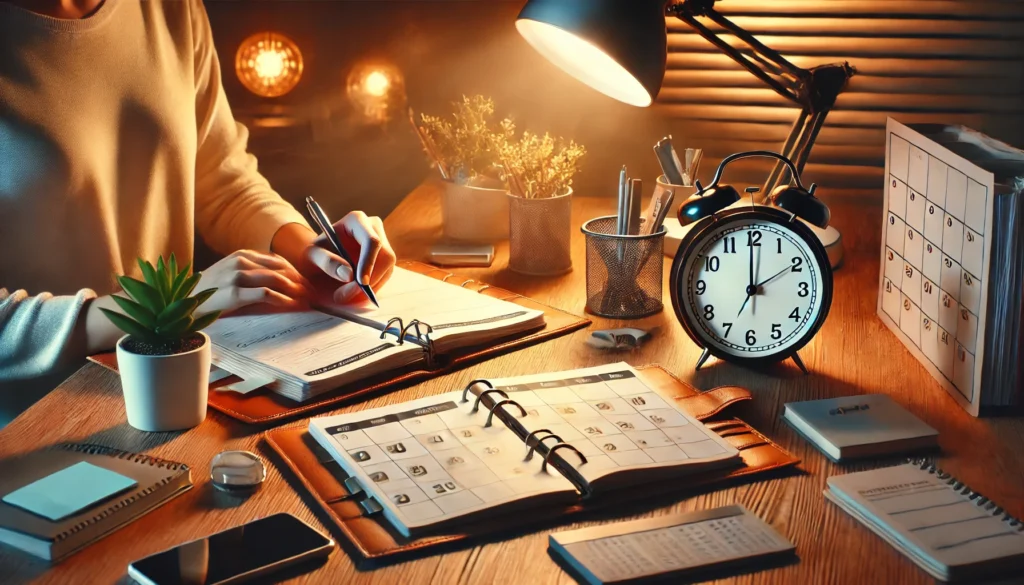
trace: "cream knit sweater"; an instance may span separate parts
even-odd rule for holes
[[[114,291],[114,274],[137,275],[136,256],[151,259],[174,252],[180,260],[192,259],[194,229],[216,250],[224,254],[243,248],[268,251],[273,234],[285,223],[306,221],[275,193],[258,171],[255,158],[246,152],[247,130],[234,120],[224,93],[207,15],[200,0],[106,0],[92,16],[81,20],[52,19],[0,2],[0,426],[4,425],[4,394],[34,392],[44,378],[80,363],[84,349],[72,333],[85,301]]]

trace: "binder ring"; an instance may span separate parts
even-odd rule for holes
[[[432,327],[428,324],[417,319],[412,319],[401,331],[401,335],[404,340],[410,329],[414,329],[416,338],[423,342],[428,343],[432,340],[429,339],[429,334],[433,332]],[[421,326],[426,328],[425,332],[421,331]]]
[[[463,403],[468,402],[467,394],[468,394],[473,386],[477,384],[484,384],[487,388],[492,389],[494,388],[492,384],[487,380],[483,379],[477,379],[470,382],[466,387],[463,392],[461,402]]]
[[[563,442],[551,447],[545,455],[544,460],[542,464],[541,471],[546,473],[546,469],[549,460],[552,454],[559,449],[566,448],[573,450],[578,456],[581,462],[581,465],[587,463],[587,458],[573,445]]]
[[[517,401],[506,398],[494,404],[489,411],[489,413],[485,423],[484,428],[489,428],[492,424],[492,419],[497,409],[505,404],[513,404],[521,410],[522,417],[527,417],[527,412]]]
[[[451,273],[448,273],[442,278],[441,279],[442,282],[447,282],[447,280],[455,275]]]
[[[461,284],[460,283],[460,287],[465,288],[467,284],[474,282],[476,281],[473,279],[468,279]]]
[[[379,338],[384,339],[389,332],[393,323],[397,321],[397,328],[398,333],[395,334],[398,341],[398,345],[402,345],[404,343],[405,331],[405,327],[403,324],[403,320],[399,317],[394,317],[389,319],[381,333]]]
[[[526,444],[530,447],[523,461],[530,461],[532,458],[535,451],[539,449],[543,442],[554,437],[559,443],[563,442],[560,436],[553,433],[546,428],[531,432],[527,437]],[[546,436],[537,438],[534,444],[530,446],[530,438],[535,434],[533,433],[544,432],[550,433]]]
[[[479,410],[479,406],[482,399],[487,395],[491,393],[497,393],[501,395],[504,399],[508,399],[508,396],[503,390],[491,388],[482,392],[478,395],[473,407],[470,413],[475,413]]]
[[[481,293],[485,290],[492,287],[489,285],[485,284],[476,290],[478,291],[476,292]]]

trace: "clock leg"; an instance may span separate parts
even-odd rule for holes
[[[697,362],[694,370],[700,370],[700,369],[711,355],[709,348],[705,348],[702,353]]]
[[[806,375],[810,374],[809,373],[798,354],[795,351],[790,357],[794,362],[802,371]]]

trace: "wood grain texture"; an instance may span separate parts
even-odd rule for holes
[[[626,322],[595,318],[594,329],[625,325],[660,328],[655,338],[637,352],[611,355],[585,346],[588,329],[488,361],[408,389],[373,398],[341,410],[360,410],[451,390],[475,378],[514,375],[595,365],[622,359],[636,366],[657,362],[700,389],[737,384],[753,391],[756,399],[731,411],[803,459],[800,474],[735,486],[685,498],[654,510],[640,501],[619,513],[565,524],[566,529],[613,520],[661,515],[741,502],[795,542],[800,560],[796,564],[724,580],[728,583],[929,583],[929,577],[895,550],[821,497],[828,475],[882,465],[882,460],[837,467],[780,421],[783,402],[873,392],[887,393],[940,431],[940,465],[1018,516],[1024,516],[1024,423],[1019,419],[973,419],[958,406],[875,317],[880,207],[847,203],[833,209],[833,223],[845,234],[847,261],[835,276],[835,295],[830,316],[816,339],[801,352],[812,374],[804,377],[790,363],[760,372],[712,361],[698,374],[692,369],[699,352],[676,322],[667,298],[664,312],[643,320]],[[126,567],[131,560],[272,513],[288,511],[324,529],[296,489],[298,484],[270,462],[266,486],[245,501],[215,493],[206,476],[211,457],[224,448],[244,448],[268,455],[260,443],[260,429],[245,426],[211,411],[206,422],[189,432],[153,434],[136,431],[127,425],[117,376],[94,365],[85,366],[37,405],[0,431],[0,471],[6,459],[61,441],[89,441],[184,462],[193,467],[194,489],[52,568],[28,555],[0,546],[0,574],[4,583],[102,583],[127,580]],[[344,550],[336,550],[325,567],[293,577],[295,583],[573,583],[547,555],[546,530],[379,568],[357,567]],[[577,198],[573,214],[573,272],[558,278],[524,278],[506,271],[507,245],[499,245],[493,267],[463,270],[469,277],[496,284],[579,314],[584,310],[585,265],[583,241],[577,227],[586,219],[612,212],[611,199]],[[438,185],[428,183],[415,190],[384,222],[399,257],[422,261],[441,232]]]

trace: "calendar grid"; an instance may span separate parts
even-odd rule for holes
[[[983,338],[987,267],[989,244],[986,239],[986,224],[991,218],[990,184],[985,186],[951,157],[938,156],[942,149],[932,148],[911,131],[890,120],[887,130],[887,148],[884,222],[881,252],[879,312],[891,321],[890,326],[921,361],[932,367],[933,373],[972,405],[977,403],[981,347]]]

